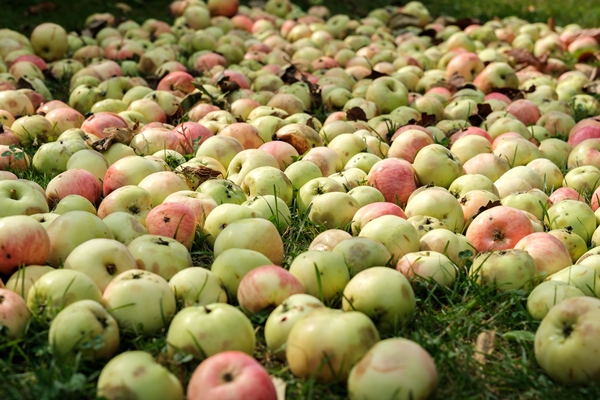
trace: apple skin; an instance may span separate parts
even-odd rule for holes
[[[125,271],[113,278],[102,294],[102,303],[117,321],[121,329],[135,332],[142,335],[147,335],[155,333],[166,327],[176,312],[176,302],[175,297],[166,281],[158,275],[148,271],[133,269]]]
[[[227,295],[222,283],[216,274],[206,268],[200,267],[190,267],[176,273],[169,281],[169,285],[176,297],[178,308],[211,304],[216,302],[227,303]]]
[[[395,215],[383,215],[372,220],[363,226],[358,237],[366,237],[383,243],[387,248],[392,256],[391,262],[395,265],[401,257],[408,253],[419,251],[420,243],[420,238],[416,229],[411,223],[404,219]]]
[[[10,276],[6,282],[5,287],[21,296],[23,299],[27,299],[28,292],[37,279],[46,273],[54,270],[52,267],[44,265],[28,265],[27,267],[21,268],[16,271]]]
[[[34,284],[31,288],[26,299],[27,305],[32,312],[37,315],[51,320],[65,307],[77,301],[87,299],[100,303],[102,299],[102,293],[98,287],[92,279],[82,272],[69,269],[56,269],[41,276]]]
[[[226,351],[210,357],[205,360],[194,370],[187,387],[187,400],[207,400],[211,399],[232,400],[277,400],[277,392],[267,370],[254,358],[240,351]]]
[[[262,218],[247,218],[234,221],[222,230],[214,242],[214,255],[217,257],[223,252],[228,249],[235,248],[243,248],[260,252],[269,258],[274,265],[281,265],[284,258],[284,251],[282,239],[275,225],[271,222]]]
[[[532,224],[528,217],[521,211],[511,207],[503,206],[498,206],[487,210],[477,215],[468,226],[465,235],[477,251],[482,252],[493,250],[503,250],[513,248],[520,239],[534,232]]]
[[[241,308],[246,314],[251,315],[264,311],[271,311],[291,295],[304,293],[304,289],[302,283],[292,274],[284,268],[274,265],[267,265],[250,270],[242,279],[238,287],[237,298]]]
[[[67,33],[64,28],[59,25],[52,23],[42,23],[34,28],[33,32],[31,34],[30,41],[34,51],[46,61],[53,61],[61,59],[68,50],[68,42]]]
[[[245,249],[233,248],[224,251],[216,257],[211,267],[211,271],[218,277],[227,292],[228,298],[232,300],[236,298],[239,285],[240,282],[247,273],[253,269],[261,266],[273,264],[268,257],[257,251]]]
[[[514,248],[526,251],[531,255],[535,262],[539,273],[553,274],[571,265],[572,263],[571,257],[567,249],[561,241],[547,232],[535,232],[524,237],[515,244]]]
[[[456,279],[457,271],[451,260],[441,253],[434,251],[418,251],[406,254],[400,259],[396,265],[396,269],[412,281],[419,279],[435,281],[439,285],[448,288],[452,287]]]
[[[300,378],[314,377],[318,382],[325,383],[337,381],[344,382],[347,378],[350,370],[379,339],[379,334],[374,324],[365,314],[355,311],[345,312],[328,308],[319,308],[304,316],[293,325],[288,337],[286,351],[286,359],[293,374]]]
[[[51,323],[48,335],[48,340],[54,355],[60,358],[74,358],[79,352],[85,360],[111,359],[116,353],[120,344],[119,328],[116,321],[100,303],[92,300],[80,300],[69,305],[58,313]]]
[[[285,360],[285,345],[290,331],[294,324],[301,318],[307,314],[318,308],[325,307],[323,303],[315,297],[307,294],[295,294],[290,296],[274,309],[269,316],[265,324],[265,339],[267,346],[272,354],[280,360]]]
[[[16,293],[6,288],[0,288],[0,327],[4,328],[3,336],[4,334],[7,339],[16,339],[22,336],[24,333],[31,316],[31,314],[24,299]]]
[[[362,271],[355,275],[346,286],[343,293],[342,310],[347,311],[361,311],[371,318],[381,333],[394,332],[409,323],[415,313],[416,303],[414,292],[407,278],[400,273],[392,269],[381,266],[375,266]]]
[[[146,218],[145,224],[149,234],[165,236],[175,239],[184,245],[188,250],[191,249],[195,237],[197,224],[195,212],[189,207],[183,203],[171,202],[163,203],[150,210]]]
[[[143,351],[126,351],[111,359],[102,369],[98,378],[96,397],[113,400],[133,397],[148,400],[183,400],[184,396],[182,384],[176,376],[169,372],[169,370],[156,362],[150,353]]]
[[[386,201],[392,203],[400,205],[406,204],[411,193],[415,191],[417,187],[417,180],[413,166],[408,161],[395,158],[389,158],[378,162],[373,165],[368,175],[368,184],[375,187],[383,194]]]
[[[64,262],[63,268],[79,270],[92,278],[102,292],[115,275],[129,269],[136,269],[137,265],[135,260],[125,245],[113,239],[99,238],[95,238],[87,241],[74,248]]]
[[[353,238],[351,234],[343,230],[339,229],[329,229],[322,232],[315,237],[311,242],[308,249],[309,251],[313,250],[318,251],[332,251],[340,243],[348,239]]]
[[[11,274],[20,266],[39,264],[44,264],[50,252],[50,239],[45,229],[40,222],[29,216],[21,215],[17,215],[0,218],[0,273],[5,274]]]
[[[472,276],[476,277],[478,283],[483,286],[493,287],[502,292],[515,289],[521,289],[530,290],[535,284],[535,279],[539,276],[534,259],[525,250],[513,249],[504,249],[506,250],[492,251],[479,254],[475,259],[469,272]]]
[[[328,251],[323,251],[309,250],[298,255],[292,262],[288,271],[299,280],[304,288],[305,292],[319,299],[326,304],[331,303],[341,297],[344,288],[351,278],[346,264],[342,255]]]
[[[423,400],[431,397],[438,387],[439,378],[434,360],[430,354],[417,343],[403,338],[389,338],[376,343],[351,370],[347,382],[348,395],[350,400],[374,400],[378,399]]]
[[[533,319],[540,321],[545,317],[551,308],[565,299],[572,297],[580,297],[585,295],[581,290],[574,286],[561,281],[545,281],[536,286],[529,295],[527,299],[527,310]]]
[[[67,212],[54,219],[47,229],[47,232],[50,239],[50,252],[46,262],[53,267],[58,267],[63,263],[74,248],[88,240],[95,238],[101,238],[114,239],[113,235],[106,224],[97,216],[88,212],[76,210]]]
[[[600,300],[592,297],[573,297],[564,300],[550,309],[540,324],[535,335],[534,348],[536,360],[542,369],[556,382],[566,385],[586,385],[596,381],[600,375],[600,359],[598,355],[600,351],[600,345],[596,339],[600,331]]]
[[[171,322],[166,337],[168,357],[173,357],[177,354],[182,353],[191,354],[198,359],[204,359],[225,351],[237,350],[249,355],[254,354],[256,342],[254,328],[249,318],[236,307],[225,303],[214,303],[204,306],[193,306],[187,307],[178,312]]]
[[[49,213],[49,208],[46,196],[24,181],[16,180],[0,180],[0,218],[9,216],[20,215],[30,215],[44,213]]]

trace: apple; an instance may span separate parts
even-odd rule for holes
[[[330,303],[340,297],[344,287],[350,278],[349,272],[342,255],[326,251],[310,250],[300,254],[293,260],[289,270],[302,284],[307,294],[313,295],[326,303]]]
[[[170,323],[166,337],[168,355],[172,358],[179,354],[191,354],[196,358],[202,360],[221,352],[234,350],[243,352],[251,356],[255,350],[256,339],[254,329],[250,320],[244,313],[234,306],[224,303],[213,303],[202,306],[193,306],[187,307],[178,312]]]
[[[151,354],[144,351],[137,350],[135,351],[126,351],[119,354],[106,363],[102,369],[98,378],[96,397],[114,400],[129,396],[151,400],[167,399],[174,400],[184,400],[183,388],[179,379],[166,368],[155,361]]]
[[[334,246],[332,251],[343,256],[351,277],[364,270],[377,266],[387,266],[391,259],[391,255],[387,248],[381,243],[372,239],[364,237],[353,237],[346,240],[341,241]]]
[[[205,360],[194,370],[187,387],[187,399],[192,400],[218,399],[241,400],[277,400],[277,392],[268,372],[257,360],[243,352],[232,350],[213,355]]]
[[[241,183],[241,187],[249,198],[253,198],[257,196],[268,195],[275,195],[283,200],[289,207],[293,199],[293,187],[291,182],[287,176],[278,168],[270,166],[264,166],[258,167],[248,172]]]
[[[465,234],[466,238],[470,241],[478,252],[512,249],[520,239],[534,232],[532,224],[528,217],[520,210],[506,206],[497,206],[482,212],[475,217],[468,226]]]
[[[534,349],[536,360],[540,366],[552,379],[561,384],[582,385],[592,382],[600,372],[600,367],[596,353],[596,342],[593,338],[598,330],[598,311],[600,307],[600,300],[590,297],[572,297],[562,301],[550,309],[540,324],[535,335]]]
[[[546,280],[561,281],[579,288],[587,296],[599,297],[597,296],[600,291],[600,278],[594,269],[582,264],[574,264],[549,276]]]
[[[583,239],[586,243],[590,243],[591,237],[597,226],[596,219],[593,211],[589,205],[583,202],[576,200],[566,199],[553,205],[547,210],[546,217],[550,229],[558,229],[570,227],[572,231]]]
[[[26,301],[29,308],[34,314],[49,320],[53,319],[57,314],[60,311],[70,304],[80,300],[88,299],[100,303],[102,302],[102,294],[99,288],[91,278],[82,272],[70,269],[56,269],[43,275],[34,283],[29,292]]]
[[[219,279],[222,283],[227,293],[229,299],[236,299],[239,283],[248,272],[257,267],[267,265],[272,265],[271,260],[258,251],[238,248],[232,248],[224,251],[215,258],[211,266],[211,270]]]
[[[150,234],[164,236],[172,238],[183,244],[189,250],[191,248],[196,235],[196,229],[197,225],[195,212],[188,206],[182,203],[174,202],[168,202],[160,204],[149,211],[145,223],[146,228]]]
[[[550,275],[572,265],[573,261],[565,245],[557,238],[546,232],[534,232],[524,237],[515,244],[514,248],[526,251],[535,261],[538,272]]]
[[[294,294],[304,293],[304,288],[300,281],[293,275],[285,269],[281,267],[273,265],[261,266],[250,271],[242,278],[238,287],[237,298],[241,308],[246,314],[251,315],[265,311],[271,311],[282,303],[285,299]]]
[[[190,267],[179,271],[169,279],[169,285],[176,297],[178,308],[207,305],[215,302],[223,303],[227,303],[227,294],[218,276],[213,272],[205,268],[199,267]]]
[[[108,196],[113,191],[123,186],[130,185],[137,185],[144,178],[152,173],[162,171],[168,170],[168,166],[164,161],[157,158],[148,158],[135,155],[130,155],[119,159],[110,165],[104,177],[103,184],[103,192],[104,196]]]
[[[552,280],[548,281],[545,281],[536,286],[529,295],[527,299],[527,310],[533,319],[540,321],[545,317],[550,309],[554,306],[567,298],[585,296],[584,292],[574,286],[570,285],[565,282],[556,280]]]
[[[381,266],[375,266],[359,272],[352,278],[346,286],[343,293],[342,310],[347,311],[361,311],[371,318],[381,333],[394,332],[409,323],[413,316],[416,309],[416,304],[414,292],[408,280],[400,273],[392,269]]]
[[[27,299],[28,292],[38,278],[44,274],[53,270],[52,267],[44,265],[27,265],[29,266],[20,268],[11,275],[6,282],[6,288],[20,295],[23,299]]]
[[[517,289],[522,289],[529,290],[535,286],[535,280],[538,275],[535,261],[525,250],[514,249],[496,250],[479,254],[474,260],[469,272],[471,276],[475,277],[478,284],[483,286],[492,287],[501,292]]]
[[[33,50],[46,61],[55,61],[63,58],[68,48],[68,42],[67,33],[63,27],[54,23],[47,22],[36,26],[31,34],[30,40]]]
[[[289,333],[294,324],[301,318],[316,309],[324,307],[323,303],[313,296],[304,293],[300,294],[293,294],[286,299],[271,312],[265,324],[265,340],[268,348],[273,355],[279,359],[285,359],[285,347]]]
[[[103,219],[116,212],[124,212],[134,216],[144,227],[147,215],[152,208],[152,201],[150,193],[146,190],[136,185],[125,185],[116,189],[104,197],[99,206],[97,212],[98,216]]]
[[[462,232],[465,222],[465,218],[462,207],[455,197],[450,192],[443,188],[437,187],[423,187],[419,191],[415,191],[409,198],[404,211],[408,218],[416,216],[425,216],[438,219],[442,223],[451,230],[455,232]]]
[[[158,275],[168,281],[177,273],[185,269],[193,266],[192,258],[187,248],[181,243],[173,238],[154,234],[146,234],[133,239],[127,246],[128,251],[132,257],[137,268],[148,271]]]
[[[0,217],[4,217],[16,215],[30,215],[44,213],[48,213],[49,209],[46,196],[35,188],[24,181],[14,180],[0,180]]]
[[[27,307],[25,300],[15,292],[5,288],[0,288],[0,325],[3,329],[3,336],[10,340],[18,339],[25,333],[31,316],[31,312]]]
[[[90,239],[99,238],[113,239],[114,238],[107,225],[97,216],[91,213],[84,211],[75,210],[64,213],[55,219],[46,230],[50,239],[50,252],[47,259],[48,264],[56,268],[62,265],[73,249]]]
[[[116,353],[120,344],[119,328],[116,321],[100,303],[92,300],[79,300],[62,309],[51,322],[48,337],[48,341],[55,356],[61,359],[73,358],[80,353],[82,358],[95,360],[112,358]]]
[[[188,190],[189,187],[184,178],[175,172],[171,171],[161,171],[152,173],[142,179],[138,184],[138,186],[146,190],[150,194],[152,201],[152,207],[156,207],[162,204],[167,197],[172,194],[179,191]]]
[[[7,274],[11,274],[18,268],[22,266],[41,264],[43,265],[50,253],[50,239],[48,234],[42,224],[33,218],[25,215],[15,215],[6,217],[0,218],[0,273]]]
[[[227,249],[236,248],[255,250],[263,254],[270,259],[272,264],[281,265],[284,257],[284,251],[282,239],[275,225],[271,222],[262,218],[246,218],[237,220],[232,222],[223,229],[214,242],[213,250],[216,257]]]
[[[366,100],[375,103],[382,114],[387,114],[399,107],[408,105],[408,91],[405,85],[398,80],[391,77],[384,77],[386,76],[374,79],[368,87],[365,96]]]
[[[439,379],[434,359],[425,349],[415,342],[402,338],[389,338],[381,341],[373,345],[358,362],[354,365],[349,374],[347,384],[348,395],[350,400],[369,400],[394,398],[399,400],[418,399],[425,399],[431,397],[437,388]],[[381,368],[384,364],[385,368]]]
[[[375,187],[383,194],[386,201],[402,205],[406,204],[409,196],[417,187],[415,171],[412,165],[407,161],[395,158],[388,158],[375,163],[372,167],[368,175],[368,184]]]
[[[297,321],[293,326],[288,336],[286,350],[286,359],[293,374],[300,378],[314,377],[318,382],[324,383],[337,381],[345,382],[351,369],[379,339],[379,334],[374,324],[365,314],[355,311],[344,312],[327,308],[320,308],[311,312]]]
[[[348,232],[340,229],[327,229],[316,236],[311,242],[309,246],[308,250],[325,251],[332,251],[339,243],[353,237]]]
[[[137,269],[133,269],[125,271],[114,277],[105,289],[101,297],[101,302],[117,321],[121,330],[132,331],[139,335],[150,335],[167,328],[176,311],[176,302],[175,297],[165,279],[151,272]]]

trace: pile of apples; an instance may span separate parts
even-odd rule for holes
[[[185,385],[149,354],[137,350],[117,354],[121,332],[167,336],[166,358],[179,362],[190,356],[201,361],[187,385],[187,399],[275,399],[278,395],[266,369],[253,357],[257,340],[251,318],[268,314],[264,330],[269,352],[300,378],[346,382],[350,399],[424,399],[436,390],[438,378],[433,358],[416,342],[389,336],[415,318],[415,281],[451,289],[461,273],[499,291],[531,290],[526,308],[540,322],[534,349],[539,364],[557,383],[585,384],[599,375],[600,293],[600,104],[598,97],[599,32],[573,24],[531,23],[515,17],[485,22],[432,17],[420,1],[377,9],[360,19],[331,14],[323,5],[303,11],[286,0],[268,0],[262,8],[241,6],[234,0],[175,0],[169,7],[174,21],[145,20],[142,24],[105,14],[91,14],[81,35],[51,23],[40,24],[29,37],[8,29],[0,29],[0,269],[0,325],[9,340],[26,335],[32,317],[49,321],[49,342],[56,357],[107,360],[98,380],[98,395],[110,399],[133,393],[143,399],[183,399]],[[318,227],[322,232],[300,254],[290,254],[283,242],[294,242],[292,221]],[[194,265],[191,253],[201,242],[212,249],[215,258],[209,269]],[[20,177],[28,170],[51,179],[46,187]],[[68,89],[68,98],[54,100],[54,87]]]

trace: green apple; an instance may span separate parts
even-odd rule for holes
[[[98,378],[96,394],[98,398],[105,398],[109,400],[113,400],[133,397],[148,400],[184,400],[184,391],[180,380],[167,369],[155,361],[151,354],[143,351],[126,351],[111,359],[102,369]]]
[[[85,359],[111,359],[116,353],[120,344],[119,328],[116,321],[100,303],[92,300],[79,300],[69,305],[58,313],[51,323],[48,335],[48,340],[54,355],[60,358],[73,358],[79,354]]]
[[[250,355],[254,354],[256,342],[255,332],[252,324],[248,317],[237,308],[225,303],[214,303],[203,306],[193,306],[187,307],[178,312],[171,322],[166,337],[168,355],[173,358],[177,353],[191,354],[196,358],[202,360],[220,352],[236,350]]]
[[[213,272],[205,268],[199,267],[190,267],[176,273],[169,281],[169,285],[176,297],[178,308],[207,305],[213,303],[227,303],[227,294],[218,276]]]

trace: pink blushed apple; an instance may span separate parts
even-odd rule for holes
[[[465,236],[473,245],[477,251],[482,252],[496,250],[512,249],[520,239],[534,232],[533,225],[527,216],[521,211],[511,207],[503,206],[496,206],[481,213],[474,218],[467,229]]]
[[[238,287],[237,296],[238,301],[242,310],[251,315],[266,310],[271,311],[285,300],[285,299],[294,294],[304,293],[304,289],[300,281],[286,269],[275,265],[269,265],[256,268],[247,273],[242,279]]]
[[[254,358],[240,351],[225,351],[212,356],[203,361],[196,369],[190,379],[187,389],[187,400],[207,400],[211,399],[230,400],[277,400],[277,395],[275,387],[266,369]]]
[[[196,214],[192,209],[184,204],[175,202],[171,202],[161,204],[151,210],[146,217],[146,228],[150,234],[170,237],[175,239],[190,249],[195,238],[196,226]]]
[[[70,169],[58,175],[49,182],[46,189],[46,194],[49,200],[54,203],[58,203],[61,199],[69,195],[76,194],[86,198],[93,204],[98,204],[100,200],[102,191],[98,179],[89,171],[82,169]]]
[[[395,158],[389,158],[378,162],[373,165],[368,175],[368,184],[375,187],[383,194],[386,201],[399,204],[406,204],[410,195],[417,187],[416,178],[413,167],[408,161]]]
[[[0,218],[0,273],[5,274],[11,274],[14,270],[20,266],[33,265],[43,265],[45,262],[50,252],[50,240],[46,230],[40,222],[29,216],[21,215],[15,215]]]

